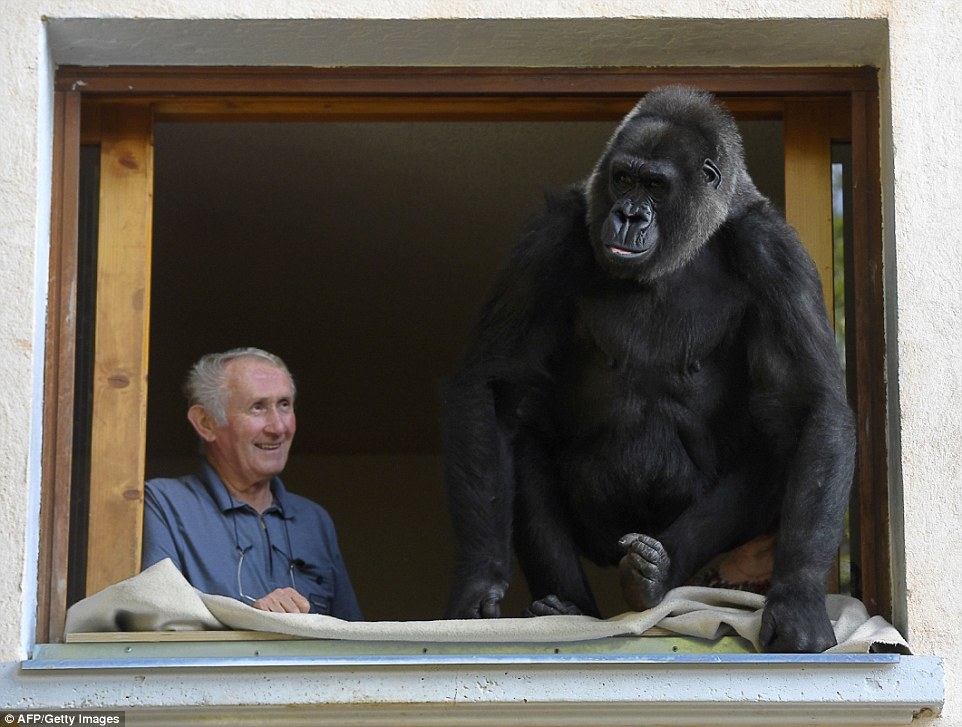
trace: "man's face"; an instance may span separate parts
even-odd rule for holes
[[[286,373],[268,362],[252,358],[242,358],[229,362],[226,370],[229,394],[226,409],[226,425],[212,425],[213,440],[208,441],[208,458],[221,476],[236,488],[244,488],[277,475],[284,469],[296,428],[292,382]]]

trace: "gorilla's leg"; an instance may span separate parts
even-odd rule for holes
[[[759,480],[750,478],[744,473],[734,473],[708,487],[706,494],[694,502],[664,531],[656,536],[632,533],[624,536],[619,542],[626,552],[619,565],[619,575],[623,594],[629,607],[636,610],[644,610],[659,604],[669,590],[685,583],[704,565],[716,556],[770,529],[776,514],[779,491],[778,487],[753,487],[748,483]]]

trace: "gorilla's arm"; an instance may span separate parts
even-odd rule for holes
[[[496,617],[500,616],[500,603],[506,592],[510,575],[514,477],[510,437],[498,425],[492,388],[481,371],[467,370],[452,377],[442,385],[442,430],[449,509],[455,526],[456,556],[454,581],[446,614],[447,618]]]
[[[517,458],[518,490],[516,498],[517,508],[514,530],[515,546],[533,601],[526,615],[579,614],[600,617],[600,612],[581,564],[580,554],[572,536],[571,525],[563,512],[563,504],[557,494],[555,463],[552,453],[544,448],[532,432],[522,432],[517,441]],[[564,599],[559,598],[556,594],[564,594]]]
[[[582,271],[588,250],[583,192],[577,186],[560,195],[549,198],[542,213],[536,217],[514,248],[495,282],[469,338],[467,349],[457,370],[442,385],[442,433],[445,456],[445,478],[455,531],[456,555],[454,579],[446,616],[450,618],[497,617],[510,579],[511,545],[515,492],[515,437],[535,399],[550,383],[548,365],[569,326],[571,296]]]
[[[836,555],[854,470],[855,420],[847,403],[833,334],[825,309],[815,266],[795,239],[793,230],[773,215],[758,214],[744,219],[737,238],[752,242],[746,279],[752,282],[756,304],[748,338],[748,360],[752,390],[749,409],[784,467],[784,489],[781,495],[780,518],[773,575],[762,624],[761,641],[767,651],[821,651],[836,643],[824,605],[825,580]]]

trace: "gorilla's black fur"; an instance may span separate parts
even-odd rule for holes
[[[550,198],[515,247],[482,309],[461,364],[443,385],[446,478],[457,541],[456,569],[448,617],[497,616],[509,582],[512,544],[535,599],[530,613],[599,613],[578,560],[581,554],[600,564],[620,565],[623,589],[630,608],[649,608],[715,556],[760,534],[777,530],[774,572],[763,618],[762,643],[769,651],[821,651],[835,643],[825,608],[825,580],[839,541],[854,466],[854,428],[816,270],[793,231],[754,186],[745,169],[740,135],[732,117],[707,93],[674,86],[647,94],[618,127],[588,181]]]

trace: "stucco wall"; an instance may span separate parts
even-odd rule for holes
[[[416,64],[515,65],[779,65],[872,64],[882,68],[883,178],[890,358],[894,501],[904,504],[905,619],[914,650],[946,657],[948,703],[939,724],[962,725],[962,440],[962,252],[958,222],[962,208],[960,117],[962,113],[962,14],[957,0],[865,0],[719,2],[709,12],[729,22],[672,22],[706,15],[702,0],[647,3],[641,20],[636,1],[543,2],[371,0],[301,1],[267,4],[250,0],[25,0],[6,4],[0,30],[0,316],[0,424],[4,445],[0,454],[0,614],[0,659],[7,671],[30,650],[34,611],[44,310],[50,179],[50,59],[79,63]],[[421,19],[426,22],[332,21],[328,18]],[[179,19],[223,19],[231,22],[192,25],[169,22]],[[140,18],[112,24],[99,19]],[[459,22],[457,18],[486,18],[484,22]],[[54,19],[47,34],[43,18]]]

